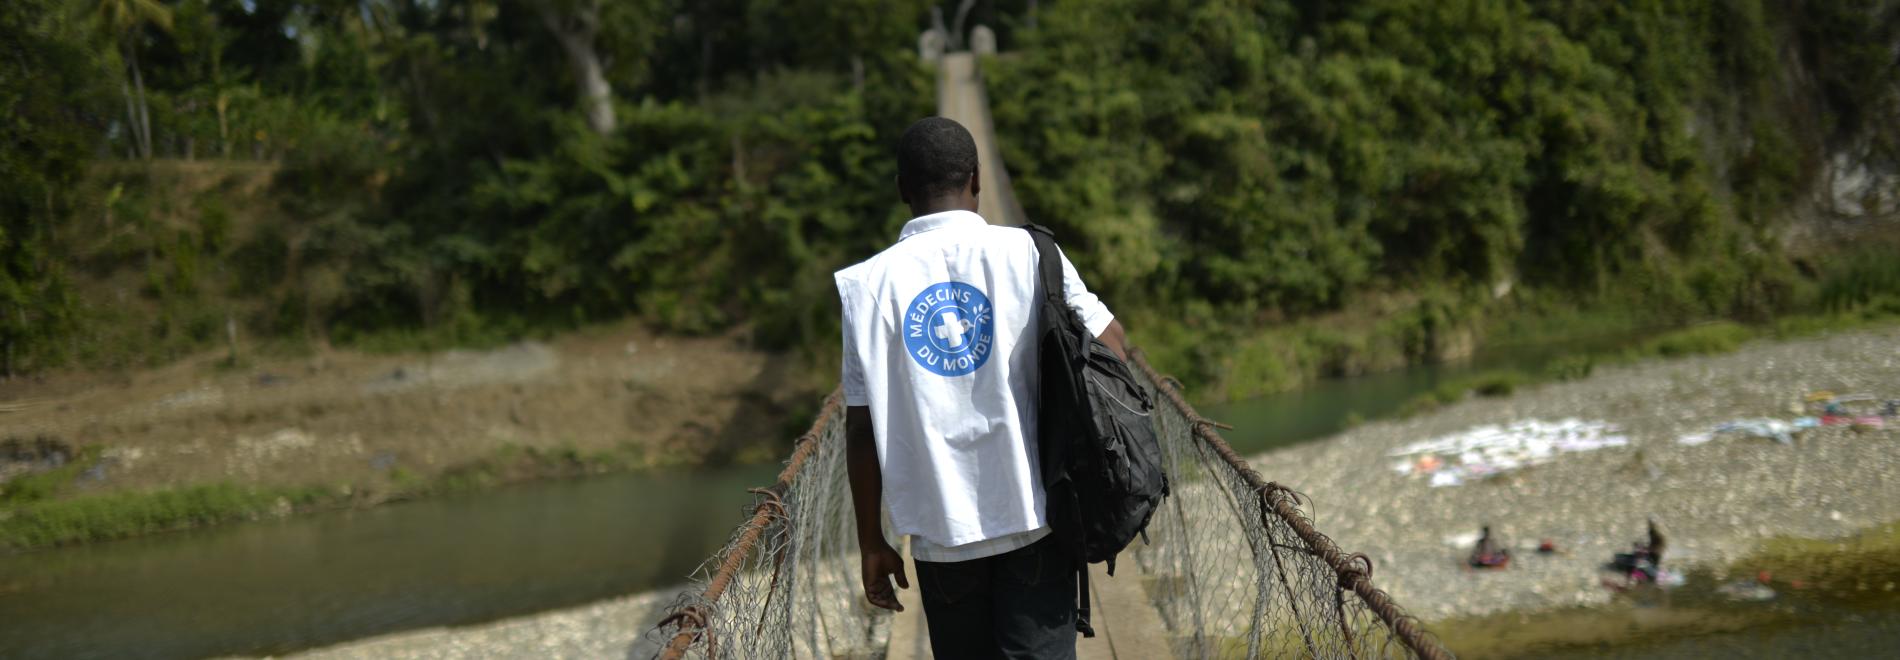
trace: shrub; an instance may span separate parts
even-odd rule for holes
[[[1519,385],[1524,384],[1526,379],[1523,375],[1513,371],[1485,373],[1473,378],[1470,382],[1470,390],[1482,397],[1499,397],[1511,395]]]
[[[1680,357],[1694,355],[1726,353],[1736,350],[1740,345],[1754,336],[1754,331],[1737,323],[1722,321],[1693,327],[1669,333],[1648,342],[1641,349],[1642,354],[1666,357]]]
[[[1826,310],[1832,312],[1852,311],[1877,302],[1876,307],[1893,306],[1893,297],[1900,297],[1900,255],[1900,248],[1882,245],[1863,247],[1832,259],[1822,270],[1820,288],[1820,304]]]
[[[0,547],[26,548],[105,540],[204,525],[251,517],[270,511],[278,500],[291,497],[284,493],[259,491],[228,484],[212,484],[148,493],[118,493],[61,500],[39,501],[16,508],[10,516],[0,520]],[[295,499],[308,499],[299,494]]]
[[[1572,355],[1555,359],[1545,366],[1545,375],[1556,380],[1563,381],[1580,380],[1586,378],[1592,373],[1596,360],[1592,355]]]

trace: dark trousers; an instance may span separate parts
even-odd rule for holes
[[[1076,565],[1062,554],[1050,537],[1029,546],[996,556],[961,562],[914,561],[934,656],[940,660],[1023,658],[1068,660],[1075,658],[1077,587]]]

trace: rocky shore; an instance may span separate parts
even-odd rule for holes
[[[291,655],[306,660],[365,660],[391,658],[423,659],[530,658],[625,658],[629,660],[646,660],[657,654],[661,642],[648,633],[680,592],[677,588],[620,597],[587,605],[471,626],[404,631]]]
[[[1775,343],[1753,343],[1732,354],[1650,362],[1605,369],[1582,381],[1546,385],[1504,398],[1474,399],[1424,416],[1367,424],[1325,441],[1279,450],[1251,459],[1263,476],[1300,490],[1312,499],[1317,526],[1349,551],[1363,552],[1376,561],[1375,581],[1413,614],[1430,621],[1511,611],[1522,612],[1605,603],[1613,594],[1601,585],[1600,565],[1645,535],[1645,519],[1654,516],[1668,540],[1667,569],[1724,569],[1771,537],[1833,538],[1900,519],[1900,430],[1830,425],[1799,431],[1791,444],[1727,432],[1696,446],[1678,441],[1731,420],[1753,418],[1796,419],[1811,391],[1866,392],[1882,399],[1900,398],[1900,330],[1889,328]],[[1433,487],[1429,476],[1399,473],[1395,452],[1412,443],[1527,419],[1602,421],[1616,426],[1628,444],[1556,455],[1548,462],[1450,486]],[[1482,524],[1514,550],[1515,560],[1506,571],[1473,572],[1463,562]],[[1551,539],[1562,552],[1543,556],[1533,551],[1540,539]]]

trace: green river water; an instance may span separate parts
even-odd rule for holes
[[[745,488],[770,483],[776,464],[665,473],[634,474],[539,484],[385,506],[0,557],[0,658],[192,658],[218,655],[280,653],[413,628],[470,624],[677,585],[726,538],[752,499]],[[1500,367],[1535,370],[1560,351],[1597,350],[1628,341],[1612,338],[1599,342],[1495,351],[1465,365],[1415,368],[1317,383],[1295,392],[1207,408],[1204,414],[1237,427],[1227,435],[1243,454],[1328,436],[1355,418],[1376,420],[1448,378]],[[1896,609],[1884,604],[1840,610],[1862,618],[1768,615],[1778,636],[1767,646],[1751,633],[1717,629],[1690,636],[1630,636],[1628,644],[1575,650],[1587,654],[1614,652],[1627,657],[1707,656],[1706,650],[1726,649],[1716,655],[1828,654],[1828,649],[1900,649]],[[1865,637],[1868,642],[1849,646],[1828,646],[1836,640]]]

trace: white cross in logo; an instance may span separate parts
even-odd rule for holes
[[[955,349],[961,346],[964,342],[963,336],[969,329],[968,323],[957,317],[956,313],[945,311],[940,314],[940,323],[934,330],[934,334],[939,338],[946,340],[949,348]]]

